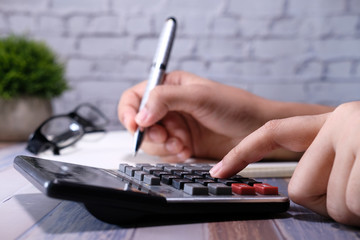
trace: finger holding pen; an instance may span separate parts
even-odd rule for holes
[[[118,117],[120,121],[123,125],[130,133],[134,134],[138,126],[136,122],[135,121],[135,116],[137,115],[141,100],[145,90],[146,85],[147,81],[145,81],[136,85],[131,88],[126,90],[122,95],[119,102],[118,107]]]

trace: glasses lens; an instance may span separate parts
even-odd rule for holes
[[[83,134],[83,130],[81,126],[71,118],[64,116],[54,118],[47,122],[40,130],[43,135],[50,141],[56,144],[60,148],[68,146],[76,142],[81,138]]]
[[[102,127],[106,125],[107,121],[107,120],[103,114],[97,109],[94,107],[87,105],[81,105],[76,111],[77,114],[81,117],[87,120],[97,127]]]

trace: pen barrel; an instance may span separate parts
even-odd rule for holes
[[[153,61],[151,68],[147,85],[144,95],[140,104],[139,111],[144,107],[147,101],[151,91],[154,87],[161,84],[164,76],[171,51],[175,36],[176,28],[176,22],[174,18],[168,18],[163,28],[160,36],[159,41]]]
[[[166,70],[158,68],[153,65],[151,69],[147,86],[143,97],[142,96],[141,105],[140,103],[139,111],[144,107],[149,97],[151,90],[161,83],[163,79],[165,71]]]
[[[162,30],[161,35],[160,35],[158,44],[153,61],[153,65],[155,65],[155,67],[160,68],[165,70],[169,59],[175,36],[176,28],[176,22],[173,18],[169,18],[166,22]]]

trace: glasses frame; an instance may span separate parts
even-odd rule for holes
[[[54,155],[60,155],[60,150],[70,146],[74,144],[82,138],[85,134],[89,133],[102,132],[106,132],[105,125],[109,123],[109,119],[96,107],[89,103],[82,103],[76,107],[73,111],[67,114],[61,114],[53,116],[44,121],[34,132],[30,137],[26,149],[34,154],[38,154],[51,148]],[[81,133],[75,140],[70,143],[63,146],[59,146],[54,140],[49,140],[41,131],[44,126],[55,119],[64,118],[64,117],[68,118],[76,122],[82,129]],[[78,110],[85,106],[90,108],[94,111],[98,113],[105,121],[102,125],[96,125],[89,120],[83,117],[78,114]],[[57,135],[56,139],[62,138],[66,139],[66,135],[62,134],[58,136]]]

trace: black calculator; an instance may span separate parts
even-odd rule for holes
[[[121,225],[141,225],[142,223],[165,224],[180,222],[199,222],[233,220],[251,216],[270,216],[287,211],[289,207],[289,198],[278,192],[278,187],[250,178],[238,175],[225,179],[215,179],[208,173],[213,165],[192,163],[174,164],[163,163],[153,164],[120,164],[118,169],[114,170],[97,168],[27,156],[17,156],[14,161],[14,167],[45,195],[54,198],[81,202],[92,215],[101,220],[109,223]]]

